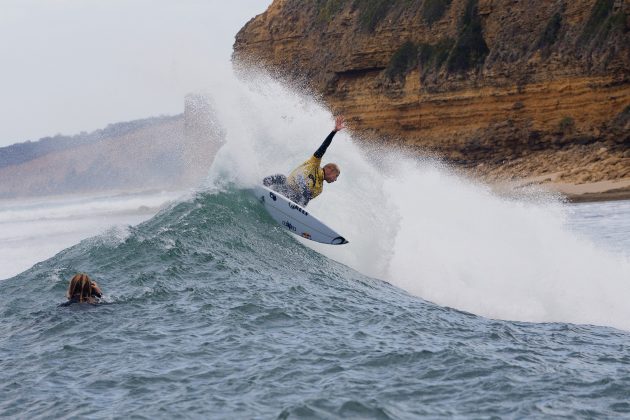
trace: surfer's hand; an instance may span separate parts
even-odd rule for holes
[[[102,293],[101,289],[95,281],[92,281],[92,288],[95,293],[96,296],[101,297]]]
[[[334,131],[336,132],[341,131],[344,127],[345,129],[345,121],[344,117],[340,115],[341,116],[337,116],[335,122],[335,127]]]

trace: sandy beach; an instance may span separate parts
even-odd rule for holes
[[[586,183],[577,183],[563,182],[558,180],[559,174],[555,173],[506,182],[490,182],[494,190],[501,194],[510,195],[521,195],[524,191],[534,189],[538,191],[542,190],[551,193],[561,194],[570,202],[592,202],[601,201],[624,200],[630,199],[630,178],[626,178],[618,180],[610,180]]]

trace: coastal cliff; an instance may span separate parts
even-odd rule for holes
[[[258,66],[284,79],[302,84],[323,98],[333,112],[346,114],[351,129],[367,141],[376,139],[401,144],[423,154],[434,155],[484,176],[504,179],[542,176],[543,181],[580,183],[630,179],[630,3],[626,0],[528,0],[319,0],[307,2],[296,0],[276,0],[264,13],[249,21],[236,36],[233,58],[237,65]]]

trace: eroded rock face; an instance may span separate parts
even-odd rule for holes
[[[304,82],[321,94],[334,112],[343,112],[350,120],[352,129],[368,138],[398,140],[422,152],[435,153],[450,161],[491,173],[507,162],[530,160],[527,164],[512,165],[520,176],[557,171],[570,164],[575,151],[584,161],[594,149],[592,179],[616,179],[630,176],[630,131],[628,125],[630,109],[630,2],[625,0],[329,0],[275,0],[267,11],[253,19],[237,34],[234,49],[234,62],[263,66],[287,79]],[[610,159],[616,162],[613,169],[602,170],[602,163]]]

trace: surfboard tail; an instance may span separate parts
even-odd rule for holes
[[[341,236],[339,236],[335,238],[331,241],[332,246],[333,245],[339,245],[348,244],[349,242],[344,238]]]

